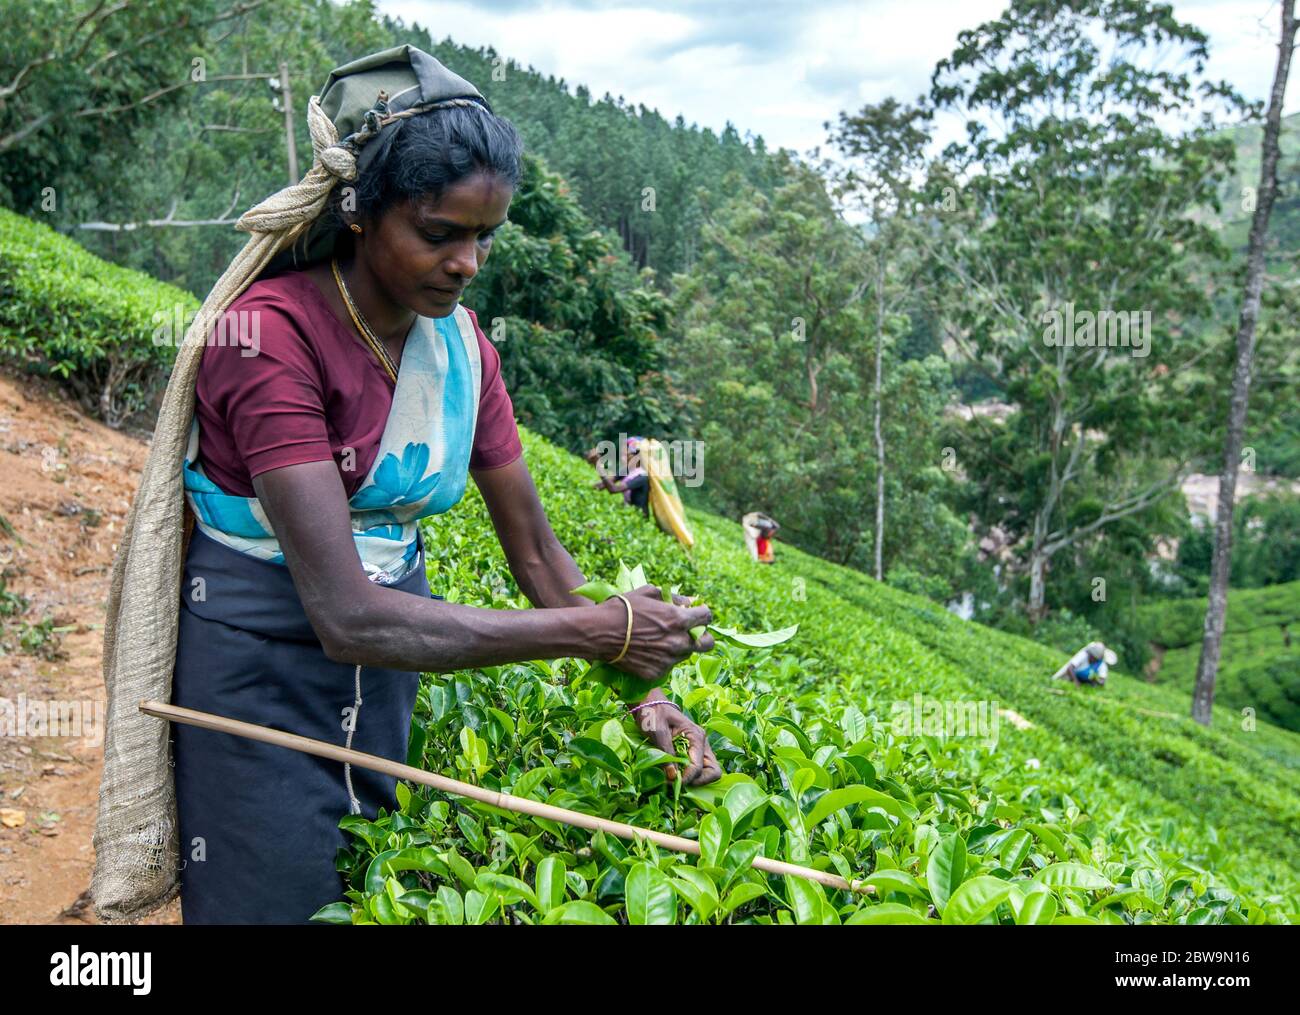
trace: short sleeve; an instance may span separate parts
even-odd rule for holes
[[[198,397],[225,426],[226,435],[250,479],[275,468],[333,458],[324,406],[324,387],[320,362],[302,332],[298,320],[283,307],[259,304],[242,308],[257,325],[239,329],[239,343],[211,344],[204,350],[198,381]]]
[[[522,454],[522,446],[511,400],[502,377],[500,358],[496,349],[479,328],[474,312],[466,308],[478,339],[481,364],[481,388],[474,442],[469,465],[471,469],[480,470],[500,468],[517,460]]]

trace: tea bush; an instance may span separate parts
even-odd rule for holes
[[[1215,699],[1238,711],[1249,708],[1261,719],[1294,731],[1300,731],[1300,581],[1230,592]],[[1150,640],[1167,647],[1156,679],[1189,695],[1194,685],[1203,628],[1205,604],[1203,599],[1168,601],[1141,608],[1138,614]]]
[[[200,303],[190,294],[138,272],[108,263],[48,227],[0,207],[0,357],[65,383],[86,407],[114,428],[147,405],[164,381],[176,345],[153,342],[160,321],[171,322],[197,309]]]
[[[589,577],[613,577],[621,560],[642,562],[650,580],[704,596],[721,624],[752,631],[801,624],[797,638],[776,648],[743,652],[724,645],[677,668],[664,688],[706,731],[726,775],[714,785],[683,790],[662,775],[665,756],[645,743],[619,701],[576,660],[550,660],[426,677],[418,699],[408,761],[509,793],[698,839],[698,859],[518,815],[403,784],[397,813],[342,818],[352,842],[337,858],[350,890],[317,917],[339,923],[1080,923],[1290,923],[1300,911],[1295,845],[1300,839],[1300,754],[1295,736],[1264,724],[1248,734],[1225,708],[1208,731],[1186,718],[1186,696],[1117,675],[1101,693],[1050,686],[1058,652],[966,622],[929,603],[783,546],[773,567],[751,563],[737,524],[702,513],[692,515],[699,542],[690,558],[638,515],[589,492],[587,466],[529,434],[525,452],[557,532]],[[479,497],[472,490],[456,510],[425,523],[430,585],[450,600],[500,608],[527,606],[511,579]],[[874,895],[857,895],[752,871],[748,860],[761,853],[867,881]],[[975,736],[905,726],[916,701],[982,708],[995,722]],[[1019,726],[998,718],[1000,708],[1013,709]]]
[[[1266,627],[1278,627],[1291,623],[1300,623],[1300,581],[1248,589],[1234,589],[1230,591],[1225,622],[1225,633],[1234,634]],[[1138,608],[1138,615],[1151,641],[1167,648],[1173,648],[1199,644],[1203,633],[1205,609],[1205,598],[1158,601]]]
[[[1240,709],[1252,709],[1261,719],[1291,730],[1300,730],[1300,634],[1289,646],[1279,628],[1264,628],[1225,636],[1222,643],[1221,661],[1216,680],[1216,698],[1225,705]],[[1197,645],[1167,651],[1159,675],[1161,681],[1190,694],[1194,684],[1201,648]]]

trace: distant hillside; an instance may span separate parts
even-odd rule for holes
[[[1221,661],[1216,684],[1216,702],[1237,711],[1249,708],[1260,718],[1292,730],[1300,731],[1300,581],[1286,584],[1230,591]],[[1205,602],[1204,598],[1158,602],[1138,608],[1155,644],[1165,651],[1155,679],[1190,694],[1194,684],[1203,631]]]
[[[1272,210],[1269,227],[1271,240],[1270,267],[1276,270],[1300,249],[1300,112],[1283,118],[1280,138],[1279,193]],[[1247,125],[1225,129],[1225,133],[1234,139],[1237,151],[1236,175],[1234,181],[1223,189],[1219,219],[1223,226],[1225,240],[1234,248],[1244,250],[1247,242],[1253,207],[1244,198],[1258,189],[1261,158],[1262,125]]]
[[[823,708],[853,704],[877,730],[919,697],[952,704],[981,702],[1001,711],[998,744],[991,752],[962,737],[900,737],[868,755],[881,777],[887,771],[920,800],[946,801],[944,821],[953,821],[970,843],[996,829],[989,816],[1024,812],[1015,801],[1054,799],[1041,813],[1054,819],[1077,808],[1082,823],[1071,837],[1087,842],[1149,841],[1146,848],[1190,850],[1180,862],[1217,872],[1250,893],[1277,894],[1299,920],[1300,764],[1300,737],[1261,721],[1253,731],[1245,730],[1234,707],[1216,707],[1214,727],[1206,730],[1188,717],[1190,698],[1180,687],[1157,686],[1119,673],[1099,692],[1053,684],[1049,677],[1063,659],[1048,647],[958,619],[935,604],[780,544],[773,567],[750,562],[739,523],[699,511],[691,515],[699,542],[690,557],[638,515],[587,489],[590,467],[529,434],[525,441],[527,458],[559,536],[588,574],[611,574],[619,559],[644,562],[649,578],[701,594],[728,623],[756,631],[799,622],[801,632],[777,668],[755,670],[754,678],[805,731],[825,723]],[[435,588],[466,602],[503,606],[513,594],[481,500],[472,492],[450,518],[429,521],[430,546],[450,538],[434,573]],[[705,708],[710,694],[690,677],[687,702]],[[735,725],[716,725],[728,750]],[[805,754],[817,748],[799,741]]]
[[[763,190],[776,183],[776,161],[760,135],[742,134],[730,123],[719,133],[686,121],[680,114],[670,121],[656,110],[618,96],[595,97],[587,87],[525,67],[492,49],[471,48],[446,38],[437,42],[425,29],[389,21],[395,42],[418,45],[476,84],[497,110],[517,127],[526,145],[571,184],[584,210],[598,225],[616,232],[637,267],[652,267],[664,281],[674,272],[688,270],[694,261],[707,205],[726,199],[725,178],[732,172]],[[647,187],[653,190],[652,206],[646,208]]]

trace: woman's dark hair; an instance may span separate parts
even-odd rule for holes
[[[351,189],[352,216],[375,220],[396,203],[427,197],[439,200],[448,188],[475,174],[485,171],[516,188],[521,178],[522,142],[513,124],[476,103],[435,109],[397,122],[393,129],[369,143],[380,147],[373,153],[367,152],[368,162]],[[336,187],[328,211],[336,227],[347,235],[341,205],[349,195],[349,187]]]

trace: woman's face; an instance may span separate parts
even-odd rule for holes
[[[453,314],[461,293],[488,258],[495,230],[505,222],[514,190],[497,175],[479,172],[449,187],[438,202],[428,198],[395,203],[375,222],[363,223],[363,232],[355,237],[357,257],[364,260],[372,278],[390,300],[421,316],[439,318]]]

